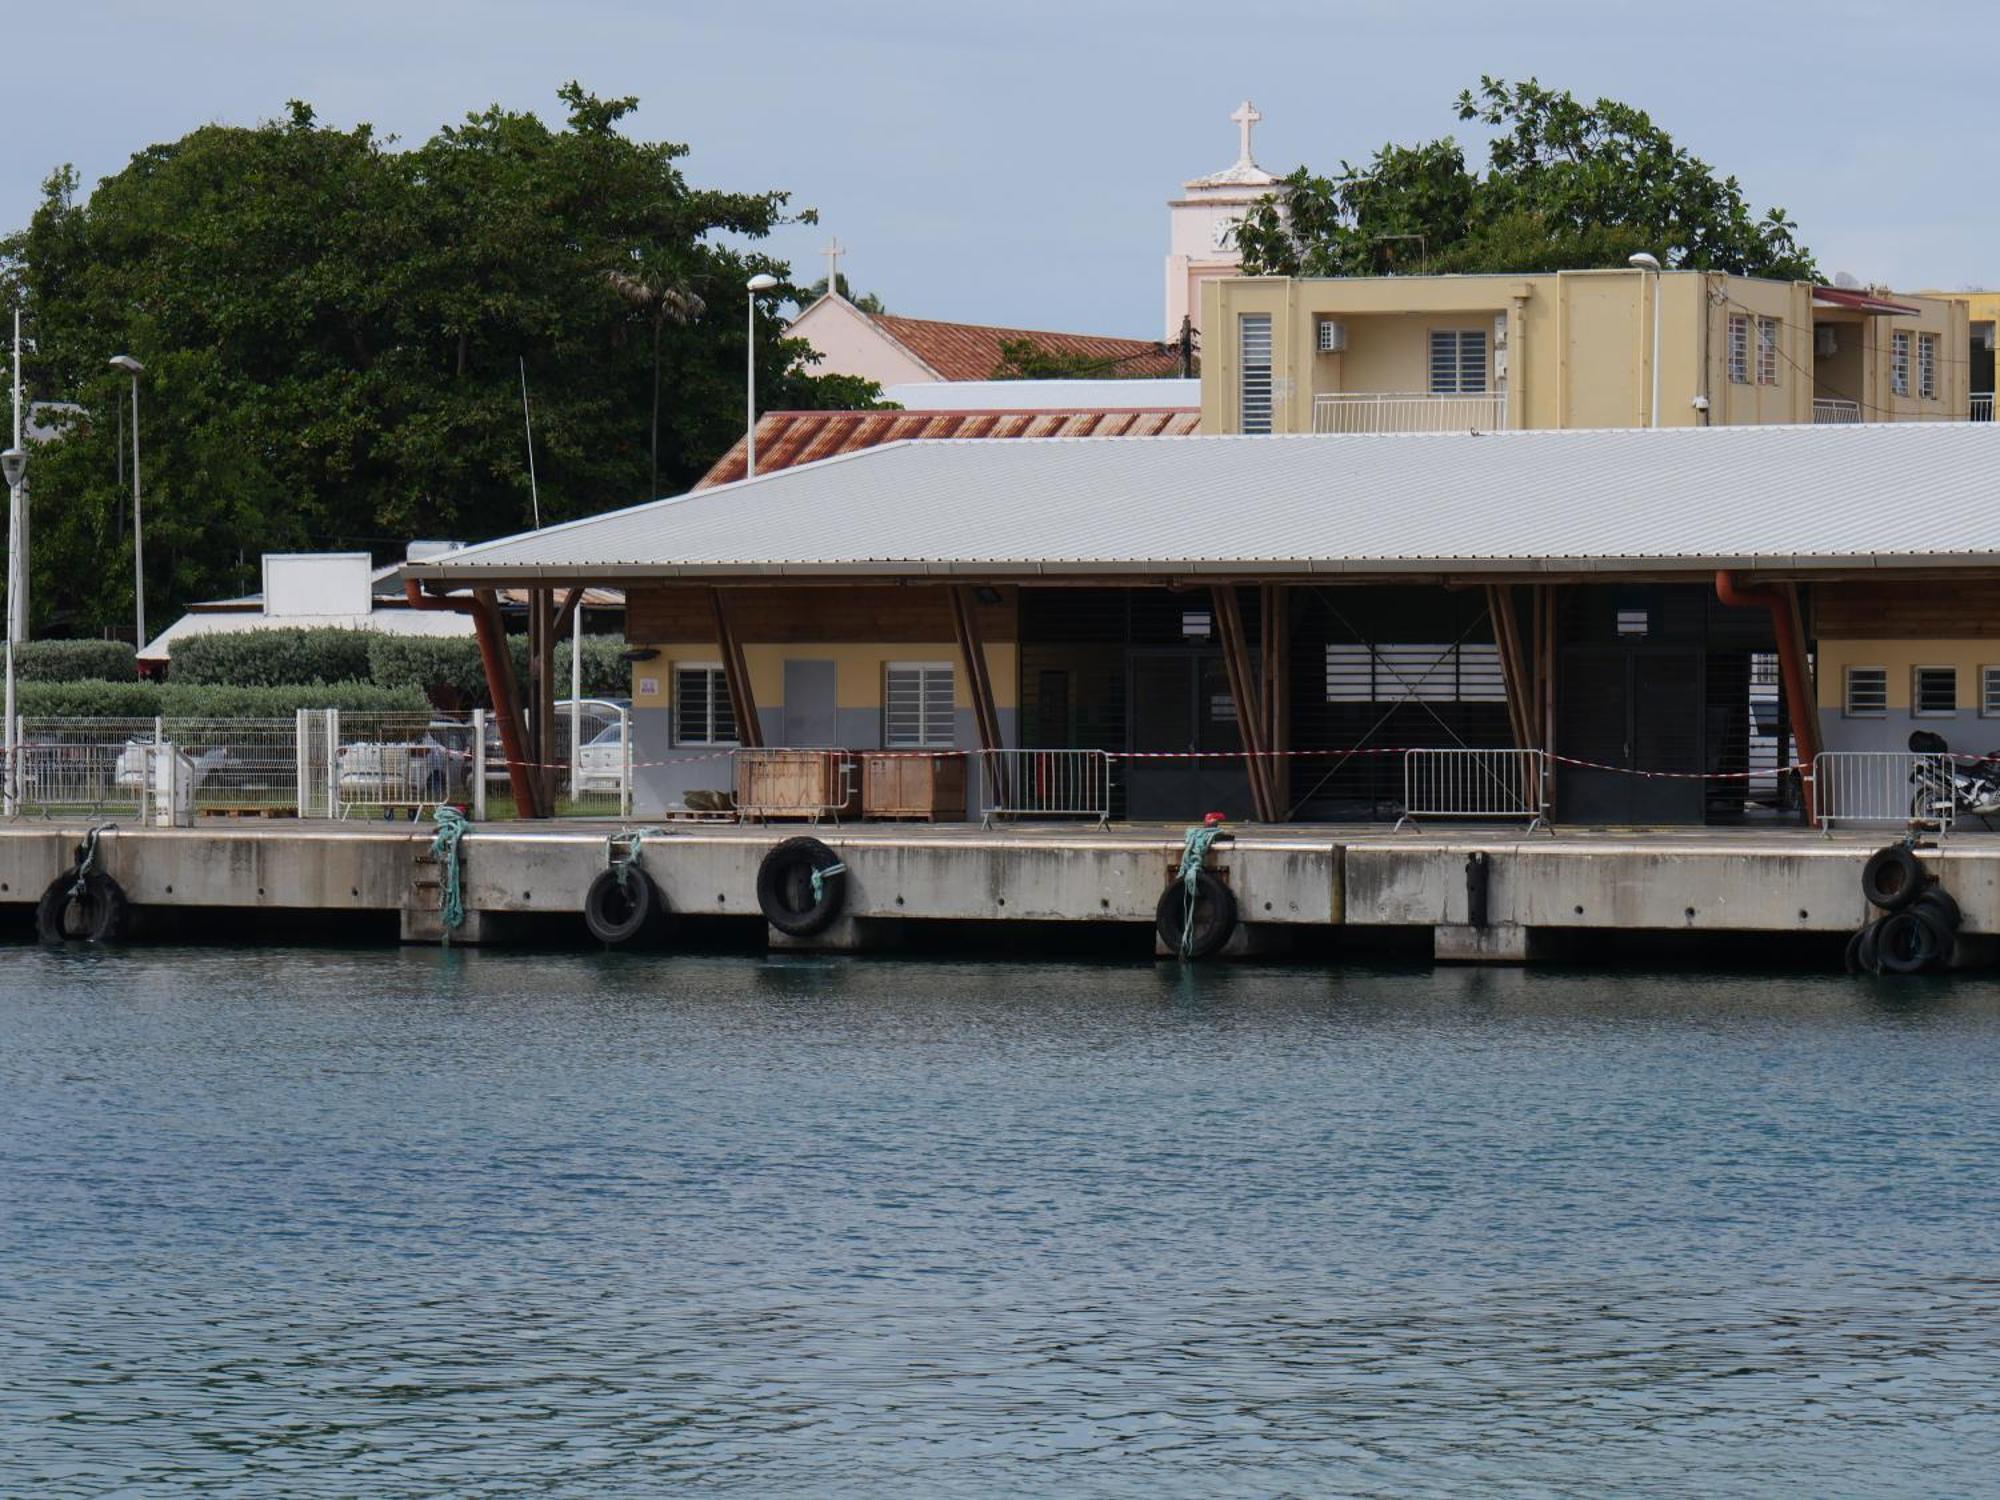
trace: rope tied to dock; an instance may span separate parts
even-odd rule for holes
[[[435,833],[429,851],[442,867],[440,913],[445,941],[448,945],[450,932],[462,928],[465,918],[460,844],[471,827],[470,821],[456,809],[447,805],[439,807],[434,814]]]
[[[609,835],[606,839],[606,853],[607,867],[616,879],[621,891],[628,888],[631,870],[641,860],[643,843],[646,837],[667,837],[667,830],[656,825]]]
[[[117,829],[115,822],[92,826],[87,832],[83,843],[78,846],[77,862],[74,881],[70,893],[72,897],[81,897],[85,892],[89,876],[96,870],[99,850],[99,841],[102,834]]]
[[[1210,848],[1215,840],[1223,831],[1221,815],[1211,813],[1203,823],[1187,830],[1177,877],[1183,886],[1185,903],[1180,942],[1180,956],[1184,961],[1192,958],[1199,879]]]
[[[810,869],[810,888],[813,902],[817,904],[823,899],[825,883],[829,878],[846,873],[847,867],[840,861],[823,868],[815,866]]]

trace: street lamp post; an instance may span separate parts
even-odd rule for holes
[[[138,404],[139,400],[139,376],[145,367],[131,355],[121,354],[110,359],[109,366],[127,372],[131,378],[132,495],[133,515],[136,650],[143,651],[147,643],[143,571],[143,546],[142,542]]]
[[[1646,252],[1639,252],[1628,257],[1628,264],[1651,275],[1652,305],[1652,329],[1650,358],[1651,374],[1651,397],[1649,427],[1658,428],[1660,418],[1660,393],[1661,289],[1660,275],[1662,267],[1658,257]]]
[[[760,273],[747,280],[747,377],[746,478],[755,478],[755,428],[757,419],[756,402],[755,348],[755,303],[757,294],[776,288],[780,283],[776,277],[766,273]]]
[[[24,499],[26,454],[17,441],[0,456],[0,466],[9,490],[6,636],[5,649],[4,706],[5,775],[0,781],[0,809],[10,818],[19,811],[18,723],[16,712],[16,643],[26,637],[26,577],[24,537]]]

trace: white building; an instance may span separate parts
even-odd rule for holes
[[[1275,190],[1280,180],[1257,165],[1252,154],[1252,131],[1262,116],[1247,99],[1229,117],[1239,128],[1239,153],[1236,162],[1224,170],[1184,182],[1182,196],[1169,202],[1169,249],[1166,259],[1164,337],[1170,344],[1179,339],[1185,319],[1199,332],[1201,317],[1199,285],[1205,280],[1237,274],[1241,258],[1235,235],[1247,211]]]

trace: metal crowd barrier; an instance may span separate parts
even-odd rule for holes
[[[1111,756],[1102,750],[1054,749],[1001,749],[978,751],[985,824],[990,825],[994,818],[1088,818],[1107,826],[1111,808]]]
[[[742,819],[801,818],[816,822],[857,814],[860,802],[859,754],[841,749],[753,748],[736,750],[732,756],[735,810]]]
[[[1536,749],[1417,748],[1405,751],[1403,812],[1396,827],[1414,826],[1424,817],[1491,821],[1528,820],[1528,832],[1548,827],[1546,757]]]
[[[1952,779],[1953,757],[1948,754],[1923,754],[1901,751],[1822,751],[1813,761],[1815,808],[1822,827],[1829,832],[1839,825],[1933,826],[1942,834],[1951,830],[1956,810]]]

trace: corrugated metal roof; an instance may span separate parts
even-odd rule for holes
[[[759,417],[756,430],[758,471],[762,474],[897,441],[999,438],[1185,436],[1199,429],[1199,411],[1172,409],[1074,410],[834,411],[772,412]],[[693,486],[697,491],[744,479],[746,445],[740,440]]]
[[[2000,565],[2000,424],[1931,424],[1383,435],[910,442],[894,444],[468,549],[408,571],[429,578],[816,574],[1042,576],[1112,572],[1358,574],[1642,568]]]

